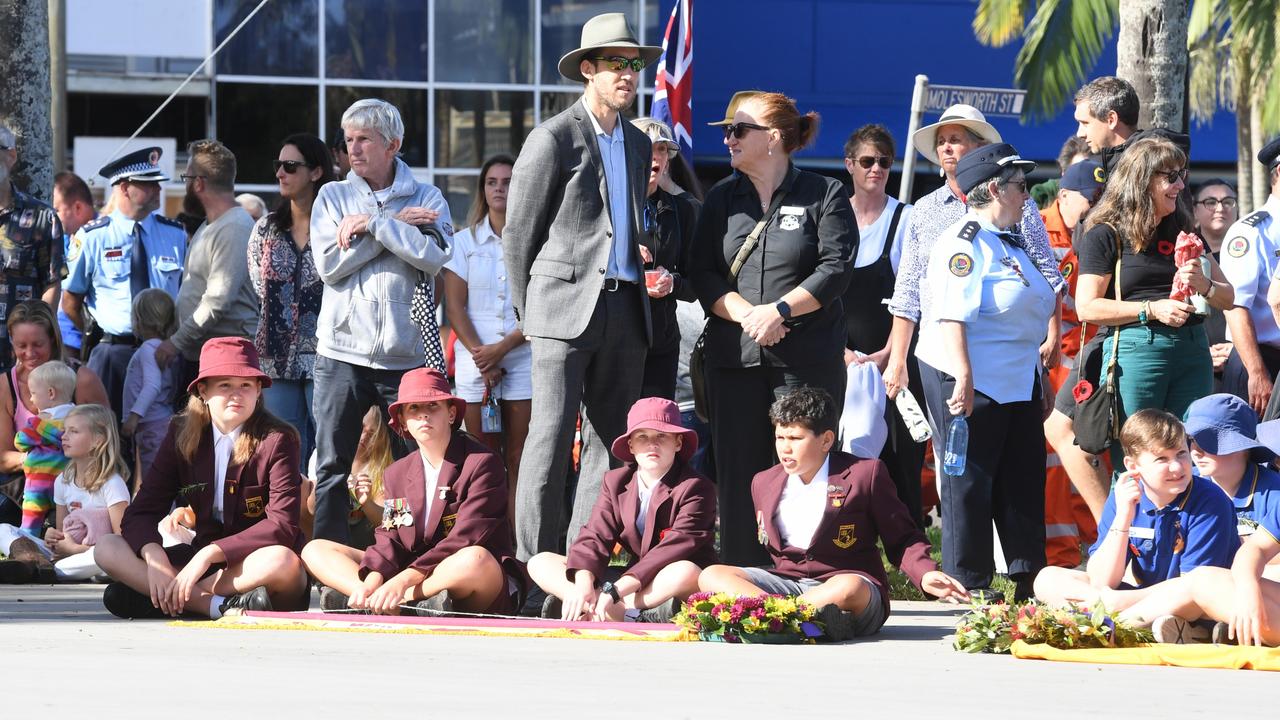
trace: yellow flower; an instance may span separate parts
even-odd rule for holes
[[[731,619],[731,614],[728,610],[723,610],[718,616],[719,621],[723,623],[728,623]]]

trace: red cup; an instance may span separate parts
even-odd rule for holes
[[[660,270],[645,270],[645,284],[648,289],[652,289],[656,287],[664,271]]]

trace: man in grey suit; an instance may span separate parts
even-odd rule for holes
[[[644,232],[642,208],[651,159],[650,140],[620,115],[634,100],[641,70],[661,54],[661,48],[639,45],[623,14],[613,13],[594,17],[583,26],[581,47],[563,56],[558,67],[563,77],[584,83],[583,99],[531,131],[514,166],[503,243],[513,304],[524,334],[531,339],[533,360],[532,420],[519,473],[515,512],[518,556],[525,561],[538,552],[558,550],[564,492],[577,410],[584,407],[582,463],[569,529],[570,542],[588,518],[611,460],[606,444],[625,432],[626,414],[639,394],[650,333],[649,310],[639,246]]]

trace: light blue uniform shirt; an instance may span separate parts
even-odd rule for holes
[[[68,276],[63,283],[64,290],[85,296],[85,304],[105,334],[122,335],[131,333],[131,313],[132,299],[130,277],[134,225],[140,224],[142,228],[142,241],[148,256],[150,287],[163,289],[176,299],[185,261],[187,240],[185,231],[179,223],[154,213],[138,223],[117,212],[84,225],[72,241],[73,256],[68,256]]]
[[[82,334],[59,305],[57,316],[62,335],[64,345],[78,350],[82,345]],[[70,262],[72,246],[72,235],[64,235],[63,239],[64,245],[64,257]]]
[[[931,311],[923,320],[917,351],[918,359],[943,372],[956,376],[961,366],[942,341],[941,320],[964,322],[974,389],[998,403],[1030,401],[1040,366],[1039,345],[1044,341],[1056,299],[1054,290],[1025,252],[1001,238],[998,230],[971,212],[942,232],[931,252],[926,273]],[[971,221],[979,226],[976,232],[964,230]]]
[[[608,201],[613,228],[613,242],[606,277],[629,282],[639,282],[640,274],[632,262],[631,243],[631,223],[630,219],[626,151],[622,123],[627,121],[619,114],[611,136],[605,133],[587,104],[584,96],[582,101],[595,131],[605,175]]]
[[[1269,287],[1280,266],[1280,199],[1273,195],[1259,210],[1235,222],[1227,231],[1219,261],[1224,274],[1235,290],[1234,305],[1247,309],[1255,329],[1258,345],[1280,346],[1280,331],[1267,300]],[[1231,341],[1231,333],[1228,326],[1227,337]]]

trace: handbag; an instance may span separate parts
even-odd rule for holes
[[[1113,338],[1113,346],[1104,366],[1104,358],[1102,334],[1082,348],[1073,378],[1072,391],[1076,404],[1074,420],[1075,442],[1086,453],[1097,454],[1108,451],[1119,436],[1120,426],[1117,402],[1118,392],[1116,373],[1119,341],[1119,327],[1107,334]],[[1115,274],[1116,300],[1121,301],[1120,278],[1122,244],[1117,232],[1117,256]],[[1087,332],[1087,326],[1081,323],[1082,338]]]
[[[705,370],[705,344],[712,319],[708,318],[707,322],[695,343],[690,355],[689,366],[690,380],[696,416],[704,422],[710,422],[710,412],[706,389]],[[755,248],[764,229],[771,221],[784,199],[782,195],[776,195],[766,213],[747,237],[736,255],[729,269],[728,280],[732,286],[746,260]]]

